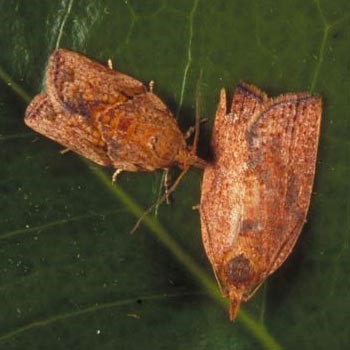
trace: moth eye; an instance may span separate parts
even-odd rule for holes
[[[243,254],[241,254],[237,256],[228,261],[226,265],[226,274],[229,282],[234,285],[248,282],[251,279],[252,275],[252,270],[250,262],[250,260],[246,258]]]

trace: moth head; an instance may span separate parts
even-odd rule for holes
[[[192,166],[203,169],[208,165],[206,161],[200,158],[192,151],[191,147],[184,147],[179,150],[179,151],[176,157],[176,162],[178,166],[182,169],[186,169],[191,166]]]

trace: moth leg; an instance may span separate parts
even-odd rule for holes
[[[116,180],[118,176],[123,170],[124,169],[116,169],[116,170],[113,174],[112,178],[112,182],[116,182]]]
[[[140,320],[141,318],[141,316],[140,315],[131,313],[132,314],[127,314],[127,316],[135,319]]]
[[[113,69],[113,65],[112,60],[110,57],[107,62],[108,66],[108,68]]]
[[[188,140],[193,134],[195,130],[195,126],[191,126],[185,133],[184,136],[185,140]]]
[[[160,198],[152,205],[145,211],[143,213],[139,218],[134,226],[130,232],[130,234],[134,233],[137,229],[143,220],[145,216],[146,216],[156,207],[166,200],[166,194],[165,194]],[[189,167],[186,167],[180,174],[172,185],[168,190],[168,195],[175,191],[175,190],[189,169]]]
[[[169,168],[165,168],[167,169],[164,169],[164,183],[165,199],[167,204],[169,205],[170,203],[170,195],[169,190],[171,182],[171,177]]]
[[[185,133],[184,136],[185,140],[188,140],[193,134],[196,130],[196,125],[191,126]],[[206,123],[207,121],[208,123],[208,119],[206,118],[202,119],[201,119],[199,123],[202,124]]]
[[[64,154],[72,150],[68,148],[65,148],[61,150],[60,153],[61,154],[63,155]]]
[[[168,205],[171,204],[170,197],[169,189],[171,184],[171,179],[170,172],[169,168],[165,168],[163,173],[162,176],[160,183],[158,196],[155,207],[155,214],[157,217],[158,213],[158,208],[162,201],[161,200],[162,196],[166,198],[165,199],[165,200]],[[162,195],[163,188],[164,186],[164,194]]]
[[[149,90],[152,94],[154,90],[154,88],[155,82],[152,80],[149,82]]]

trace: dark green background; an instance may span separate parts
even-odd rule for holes
[[[9,1],[1,0],[0,6],[0,349],[256,349],[261,347],[295,349],[343,349],[350,341],[350,267],[349,144],[350,62],[350,2],[345,0],[323,1],[164,0],[120,1],[113,0]],[[271,277],[247,305],[236,324],[229,323],[225,307],[216,293],[212,272],[202,247],[198,214],[190,208],[198,203],[201,174],[199,170],[190,170],[176,192],[172,206],[161,205],[156,220],[150,220],[133,235],[128,234],[140,212],[158,198],[161,174],[123,173],[114,189],[110,183],[111,171],[96,167],[72,153],[60,155],[62,147],[34,133],[23,124],[24,112],[29,99],[41,90],[48,55],[57,47],[70,48],[102,62],[112,57],[115,68],[146,82],[154,79],[156,92],[178,116],[180,126],[184,130],[194,122],[195,87],[202,69],[201,98],[201,115],[210,119],[202,134],[201,151],[205,155],[220,88],[225,86],[231,94],[239,79],[255,83],[271,95],[306,90],[320,93],[325,100],[316,179],[309,216],[298,244],[286,264]]]

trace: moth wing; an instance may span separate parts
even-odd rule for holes
[[[56,112],[47,94],[38,94],[33,100],[28,107],[26,111],[24,120],[27,126],[41,134],[55,141],[71,150],[80,154],[98,164],[105,166],[112,166],[107,154],[106,145],[100,136],[98,131],[88,122],[86,118],[76,114],[70,114],[63,109],[59,112]]]
[[[285,154],[288,155],[286,162],[286,182],[284,190],[284,203],[282,209],[282,214],[283,220],[281,223],[282,229],[281,231],[280,248],[271,259],[271,265],[269,269],[269,274],[273,273],[285,260],[288,256],[293,248],[305,222],[311,198],[315,172],[322,111],[322,100],[319,96],[315,96],[306,93],[302,94],[290,94],[273,100],[269,109],[273,114],[273,108],[282,109],[286,119],[292,120],[288,123],[288,135],[290,135],[290,143],[286,137],[283,145],[286,149]]]
[[[314,175],[321,115],[321,99],[307,94],[289,94],[269,101],[265,94],[255,87],[242,82],[235,91],[230,112],[226,112],[226,95],[222,91],[215,121],[212,140],[213,152],[213,163],[204,170],[201,201],[201,220],[203,243],[216,275],[224,289],[224,294],[230,297],[230,316],[232,320],[236,315],[241,301],[249,299],[254,289],[270,274],[282,264],[295,244],[304,222],[309,204]]]
[[[241,180],[247,166],[241,159],[246,159],[245,138],[245,132],[247,123],[255,113],[259,112],[267,98],[263,92],[252,86],[241,82],[235,91],[231,108],[227,112],[227,103],[225,89],[221,90],[220,99],[216,113],[211,142],[213,153],[213,161],[204,170],[201,192],[201,227],[203,243],[207,254],[219,279],[220,270],[227,251],[231,250],[238,238],[240,220],[242,215],[243,199],[243,185]]]
[[[109,156],[115,168],[131,171],[152,171],[156,169],[169,167],[170,163],[174,161],[175,156],[178,152],[179,144],[179,140],[183,140],[182,134],[178,128],[175,119],[165,105],[152,93],[145,93],[130,100],[122,104],[115,105],[100,113],[97,118],[97,124],[103,138],[107,144]]]
[[[226,95],[222,91],[214,127],[212,141],[214,156],[213,164],[205,169],[203,178],[201,204],[201,214],[203,242],[209,258],[217,272],[222,268],[224,260],[231,254],[239,254],[238,248],[259,257],[261,273],[271,274],[286,258],[293,246],[304,222],[310,198],[315,167],[321,112],[321,99],[307,94],[289,94],[269,101],[266,95],[254,86],[241,83],[235,91],[230,112],[226,112]]]
[[[139,81],[131,77],[111,69],[103,65],[93,61],[80,54],[63,49],[58,49],[52,53],[50,57],[46,74],[46,87],[54,108],[63,108],[72,113],[76,113],[84,116],[88,116],[109,106],[118,103],[124,102],[129,98],[147,91],[146,87]]]
[[[241,244],[253,254],[260,257],[259,261],[262,279],[278,268],[288,256],[300,233],[305,220],[310,200],[315,170],[321,115],[321,99],[306,93],[283,95],[266,103],[260,113],[255,114],[249,124],[245,134],[247,154],[247,169],[243,179],[244,195],[242,205],[244,215],[241,219],[239,236]]]

